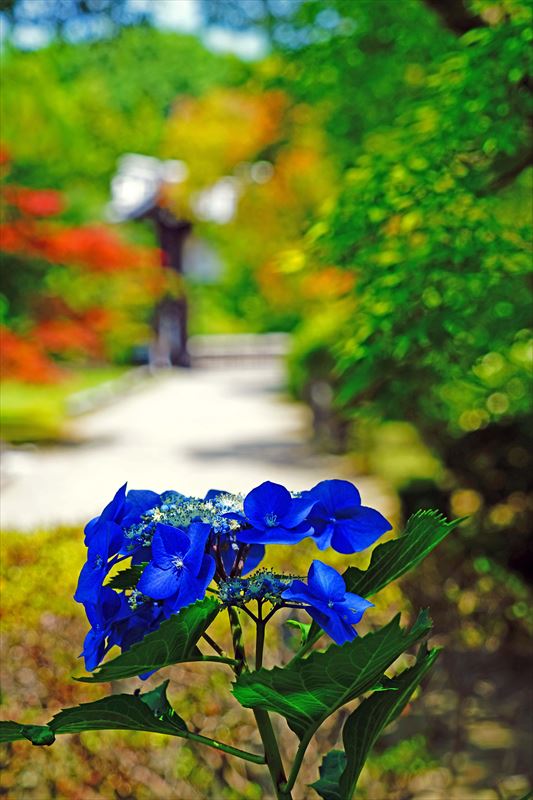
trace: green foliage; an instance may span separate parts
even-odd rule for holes
[[[509,2],[506,13],[458,38],[449,33],[438,37],[438,45],[416,57],[414,43],[434,30],[437,20],[421,3],[394,3],[352,4],[340,2],[326,4],[357,23],[348,37],[331,36],[323,46],[332,58],[335,51],[366,37],[367,48],[374,33],[379,41],[381,14],[386,15],[392,50],[397,60],[389,86],[398,80],[398,92],[380,119],[355,138],[345,140],[342,127],[331,133],[344,150],[349,145],[351,157],[330,207],[308,231],[308,259],[317,276],[332,262],[354,277],[353,290],[327,308],[320,303],[308,310],[296,351],[293,379],[301,394],[326,363],[338,413],[347,420],[364,413],[366,403],[386,418],[413,421],[431,443],[444,449],[447,439],[522,414],[528,410],[528,328],[530,319],[527,276],[530,271],[529,175],[512,184],[528,162],[528,119],[532,97],[526,78],[531,34],[529,9],[520,2]],[[368,70],[357,91],[367,93],[367,101],[353,107],[374,109],[384,72]],[[412,13],[420,15],[416,27],[406,24]],[[321,341],[315,331],[324,331]]]
[[[103,682],[136,676],[174,664],[188,661],[203,660],[219,660],[214,657],[203,657],[196,646],[199,639],[217,615],[220,607],[214,598],[206,597],[183,610],[162,623],[158,630],[145,636],[143,640],[135,644],[131,648],[110,661],[105,663],[90,677],[77,678],[84,682]]]
[[[117,159],[126,151],[158,156],[165,125],[165,116],[177,95],[199,95],[214,85],[229,84],[245,79],[247,67],[231,56],[219,56],[207,51],[195,37],[159,31],[146,27],[122,29],[114,38],[74,45],[58,40],[40,51],[22,52],[8,48],[1,58],[4,83],[1,102],[3,120],[2,139],[12,153],[15,164],[13,180],[25,185],[66,189],[71,201],[73,218],[101,216],[101,203],[107,198],[109,177],[114,173]],[[19,89],[21,85],[41,87],[39,91],[26,92],[22,98]]]
[[[443,29],[438,20],[419,0],[405,0],[401,3],[379,0],[357,3],[350,0],[328,0],[320,3],[304,2],[292,21],[297,30],[307,26],[317,33],[307,46],[284,53],[290,64],[283,77],[297,97],[326,108],[325,125],[334,147],[336,158],[346,167],[353,165],[354,151],[366,134],[394,122],[400,104],[416,101],[421,93],[420,77],[426,63],[445,53],[453,38],[451,33]],[[337,25],[326,23],[338,16]]]
[[[280,714],[285,717],[291,729],[302,739],[308,740],[323,722],[338,708],[371,689],[387,668],[406,650],[429,632],[431,625],[427,612],[422,611],[410,631],[399,627],[399,615],[380,630],[340,646],[332,645],[324,652],[314,652],[306,659],[297,658],[284,668],[263,669],[250,673],[242,673],[234,684],[233,693],[242,705],[249,707],[257,707]]]
[[[350,800],[356,787],[357,781],[371,749],[385,727],[391,723],[402,711],[425,675],[431,668],[439,654],[439,649],[428,650],[422,645],[415,665],[392,679],[385,679],[383,688],[390,690],[383,693],[375,692],[361,703],[345,722],[343,729],[344,752],[341,757],[338,751],[333,751],[327,755],[320,771],[321,779],[312,786],[324,800]]]

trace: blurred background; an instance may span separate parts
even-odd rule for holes
[[[335,475],[356,481],[366,503],[380,508],[399,527],[414,510],[428,506],[468,520],[414,575],[378,595],[372,625],[429,604],[435,623],[435,642],[446,648],[423,694],[379,743],[360,781],[364,800],[519,800],[531,789],[532,703],[529,689],[532,555],[531,296],[531,2],[515,0],[0,0],[1,359],[3,717],[42,723],[60,707],[101,696],[100,690],[71,682],[87,623],[71,598],[84,556],[81,529],[126,479],[132,487],[202,494],[212,486],[245,491],[269,478],[298,490]],[[229,762],[224,755],[141,734],[87,734],[32,752],[19,742],[2,752],[2,796],[15,798],[232,800],[270,798],[261,770]],[[207,734],[242,745],[254,736],[246,712],[218,694],[228,677],[213,668],[204,689],[194,666],[171,669],[177,711]],[[286,658],[292,646],[290,630],[271,639],[272,659]],[[309,550],[288,563],[286,548],[274,548],[279,566],[304,571]],[[335,745],[339,719],[319,735],[322,748]],[[319,747],[309,753],[304,779],[316,779]],[[303,785],[297,800],[314,794]]]

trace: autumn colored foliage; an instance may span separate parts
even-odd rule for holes
[[[2,216],[0,227],[0,250],[4,267],[4,292],[2,336],[2,377],[40,383],[58,380],[63,373],[59,363],[101,361],[118,354],[143,333],[143,321],[147,318],[150,305],[163,288],[159,273],[159,254],[158,249],[127,244],[115,231],[102,225],[69,226],[57,218],[65,206],[61,192],[31,189],[6,182],[1,188]],[[6,172],[9,166],[7,151],[2,148],[2,163]]]

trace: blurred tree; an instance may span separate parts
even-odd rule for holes
[[[113,39],[75,45],[58,41],[36,52],[23,52],[8,48],[2,57],[3,90],[0,99],[2,119],[2,137],[13,157],[13,167],[10,179],[26,186],[59,188],[69,195],[69,219],[100,218],[109,190],[109,179],[115,170],[117,158],[127,151],[159,156],[166,118],[177,95],[200,95],[214,85],[239,83],[246,78],[249,68],[231,56],[218,56],[206,50],[196,38],[138,27],[123,30]],[[20,85],[34,88],[21,94]]]
[[[352,421],[370,417],[412,421],[441,456],[480,515],[479,522],[495,550],[525,567],[523,534],[527,529],[528,484],[524,473],[532,465],[525,453],[530,405],[531,355],[530,347],[531,197],[530,79],[531,5],[521,0],[409,0],[405,2],[326,0],[283,6],[270,3],[268,30],[287,67],[270,82],[323,109],[331,149],[343,173],[297,249],[303,286],[333,285],[329,303],[302,291],[297,302],[304,300],[292,363],[293,384],[314,406],[318,415],[334,414],[336,434],[345,440]],[[247,8],[246,3],[230,0],[218,8],[219,17],[231,8],[234,14]],[[238,24],[247,24],[242,12]]]
[[[145,342],[149,335],[147,325],[153,302],[164,291],[164,279],[159,268],[158,251],[153,248],[133,246],[120,239],[116,232],[102,226],[68,226],[55,219],[64,204],[59,192],[36,190],[5,183],[0,187],[2,214],[0,229],[0,254],[3,270],[2,292],[0,300],[3,345],[5,349],[2,378],[16,377],[23,380],[40,382],[59,378],[61,373],[53,367],[53,360],[65,363],[127,359],[133,346]],[[3,150],[3,170],[7,171],[9,162]]]

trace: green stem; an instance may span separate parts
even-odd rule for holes
[[[260,669],[262,665],[264,647],[265,633],[265,623],[262,621],[258,621],[257,625],[256,642],[256,659],[255,664],[256,670]]]
[[[227,664],[233,667],[238,666],[239,662],[235,659],[227,657],[216,656],[208,655],[203,655],[199,658],[195,659],[188,659],[191,661],[211,662],[218,663]]]
[[[264,748],[266,761],[278,800],[291,800],[291,793],[282,789],[287,780],[277,741],[270,717],[267,711],[256,707],[253,711]],[[256,630],[256,670],[261,669],[263,658],[266,622],[262,619],[262,606],[258,602],[258,620]]]
[[[199,734],[188,732],[184,737],[188,739],[214,748],[252,763],[264,765],[266,762],[265,756],[254,754],[209,738]]]
[[[234,652],[237,663],[235,667],[235,672],[237,676],[243,671],[247,669],[246,655],[244,645],[243,634],[237,610],[233,607],[229,605],[228,610]]]
[[[308,640],[305,644],[301,646],[297,652],[288,664],[291,664],[300,659],[306,654],[321,637],[325,633],[321,629],[320,632],[316,634]]]
[[[267,712],[262,709],[256,708],[253,712],[264,749],[266,764],[269,770],[275,791],[277,800],[292,800],[290,792],[283,791],[281,786],[286,783],[286,777],[277,742],[270,718]],[[237,677],[244,669],[248,669],[247,665],[241,624],[236,609],[230,606],[228,612],[232,635],[235,657],[239,664],[233,668]],[[264,623],[258,619],[257,628],[256,669],[261,667],[264,642]]]
[[[215,640],[206,632],[202,633],[202,637],[212,648],[220,657],[226,657],[224,652]]]
[[[299,746],[287,781],[282,787],[286,792],[290,793],[296,781],[309,743],[315,731],[312,731],[311,733],[305,736],[301,741]]]
[[[266,763],[269,770],[276,794],[277,800],[292,800],[291,791],[285,788],[287,781],[278,745],[271,721],[268,712],[256,707],[253,711],[256,722],[264,747]]]

